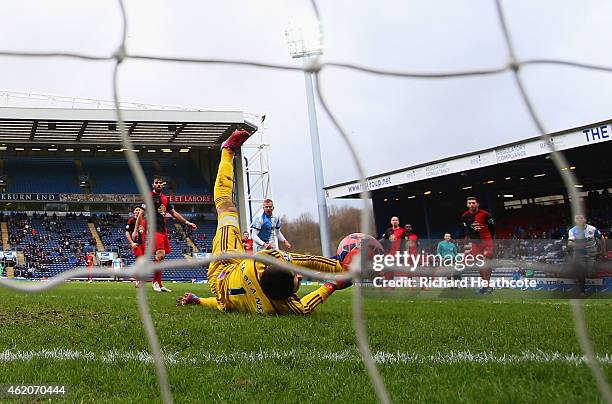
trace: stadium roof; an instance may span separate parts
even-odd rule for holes
[[[0,143],[23,146],[56,144],[75,146],[120,145],[120,136],[117,126],[115,109],[70,109],[48,108],[0,108]],[[196,148],[205,148],[217,146],[236,128],[256,130],[257,126],[245,120],[243,112],[235,111],[183,111],[161,110],[123,110],[123,118],[134,146],[156,146],[175,147],[188,146]]]
[[[418,182],[459,173],[463,173],[481,168],[495,166],[510,162],[548,154],[550,150],[549,145],[538,136],[526,140],[449,158],[373,176],[367,179],[368,189],[372,191],[380,189],[391,188],[406,184]],[[552,140],[557,150],[567,150],[612,140],[612,119],[550,134]],[[359,181],[352,181],[325,187],[327,198],[355,197],[361,192],[361,185]]]

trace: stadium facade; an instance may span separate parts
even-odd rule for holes
[[[124,158],[114,110],[95,109],[29,108],[0,108],[0,158],[2,162],[0,184],[0,206],[5,210],[12,210],[17,206],[19,210],[75,210],[112,211],[139,200],[138,192]],[[123,110],[123,116],[128,133],[147,175],[162,174],[168,178],[169,193],[175,203],[188,205],[195,213],[203,205],[213,204],[211,187],[216,171],[219,146],[233,130],[241,128],[256,130],[257,126],[246,120],[243,112],[229,111],[127,110]],[[236,198],[240,204],[241,216],[248,220],[245,198]],[[237,159],[238,171],[243,171],[243,159]],[[239,189],[244,191],[243,177],[238,176]]]
[[[444,232],[450,232],[455,236],[461,236],[462,232],[458,225],[461,213],[465,210],[465,197],[476,196],[481,200],[481,207],[490,211],[498,218],[508,218],[509,223],[502,222],[497,236],[509,236],[518,224],[529,226],[529,215],[519,218],[521,207],[526,211],[540,208],[561,212],[567,225],[569,218],[569,197],[558,172],[549,157],[549,145],[538,136],[512,143],[372,176],[367,179],[367,187],[371,191],[377,232],[381,234],[389,225],[389,218],[397,215],[402,223],[411,223],[420,237],[433,239],[442,237]],[[556,148],[564,153],[570,165],[563,170],[574,170],[579,182],[579,194],[585,199],[596,194],[608,199],[612,188],[612,168],[608,157],[612,155],[612,121],[610,120],[549,134]],[[325,187],[328,198],[357,198],[362,187],[358,180]]]
[[[101,264],[122,256],[128,265],[134,260],[124,235],[126,219],[131,207],[142,201],[124,155],[115,109],[29,108],[0,108],[0,202],[3,263],[19,274],[35,278],[48,277],[78,265],[84,265],[88,254],[95,254]],[[209,251],[216,226],[216,216],[212,192],[222,143],[236,129],[259,130],[251,117],[241,111],[121,110],[125,126],[146,176],[161,175],[166,179],[166,191],[178,211],[198,224],[198,230],[192,232],[171,221],[172,258],[196,257]],[[269,196],[270,186],[264,145],[254,136],[256,144],[243,148],[241,158],[235,159],[236,171],[245,173],[237,177],[235,199],[244,229],[259,207],[256,200]],[[206,276],[201,268],[190,272],[175,271],[164,275],[171,279],[201,279]]]

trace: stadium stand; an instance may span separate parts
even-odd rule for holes
[[[567,205],[547,205],[531,204],[515,210],[506,210],[497,221],[497,238],[506,239],[514,238],[519,239],[557,239],[566,238],[568,230],[574,225],[571,220],[571,214]],[[585,199],[585,204],[588,214],[588,222],[607,235],[612,227],[612,199],[607,192],[590,191]]]
[[[24,214],[14,214],[8,217],[11,245],[19,251],[23,251],[25,261],[24,266],[30,276],[34,278],[48,277],[72,268],[85,262],[85,253],[93,251],[91,236],[86,227],[86,221],[71,215],[70,218],[62,218],[51,216],[35,214],[31,217]]]
[[[89,175],[92,193],[113,194],[133,194],[138,192],[136,185],[131,175],[125,175],[130,172],[126,160],[118,157],[119,158],[85,158],[81,159],[84,172]],[[146,176],[150,178],[156,173],[152,165],[152,161],[143,159],[141,163]]]
[[[96,158],[79,158],[79,163],[74,159],[66,157],[30,157],[26,158],[7,157],[3,159],[3,174],[7,175],[7,180],[6,192],[25,193],[84,193],[78,182],[79,175],[89,175],[92,193],[111,194],[133,194],[138,193],[136,185],[131,175],[125,175],[129,170],[126,160],[120,157]],[[211,188],[190,158],[180,159],[140,159],[147,178],[151,178],[156,173],[167,177],[169,190],[175,194],[195,195],[211,193]],[[41,175],[41,173],[52,173],[52,175]]]
[[[203,220],[199,220],[195,222],[198,227],[195,231],[188,229],[186,230],[188,235],[192,240],[199,250],[201,252],[212,252],[212,240],[216,231],[217,222],[207,221]]]
[[[168,188],[175,194],[198,194],[211,193],[210,188],[191,159],[140,159],[147,179],[156,174],[165,176],[168,180]],[[93,193],[112,194],[134,194],[138,192],[133,177],[125,175],[129,170],[126,160],[122,158],[81,158],[84,172],[90,176],[91,189]],[[116,180],[121,177],[121,181]]]
[[[78,185],[78,173],[73,159],[69,158],[55,157],[31,157],[27,158],[7,157],[4,160],[4,170],[8,177],[7,192],[31,193],[83,193],[83,191]],[[48,173],[52,175],[41,175],[41,173]]]
[[[501,218],[497,220],[497,237],[503,239],[518,238],[516,239],[537,238],[548,238],[561,239],[567,234],[569,222],[568,223],[569,213],[567,207],[559,205],[551,205],[547,206],[539,205],[529,205],[517,210],[509,210],[505,211]]]
[[[207,194],[212,192],[210,187],[202,177],[191,159],[183,159],[179,160],[173,159],[160,159],[159,162],[162,169],[162,174],[167,177],[175,193],[180,194]]]
[[[105,247],[107,251],[118,252],[120,256],[126,260],[126,265],[131,265],[134,261],[134,257],[125,239],[125,225],[128,218],[117,215],[101,215],[93,219]],[[184,238],[172,225],[172,219],[169,220],[168,232],[171,250],[171,253],[166,256],[167,260],[184,259],[186,255],[191,255],[191,249]],[[181,269],[164,271],[163,276],[163,280],[185,281],[206,279],[206,270],[198,268],[187,268]],[[208,229],[214,227],[216,230],[216,223],[203,225]],[[211,238],[211,235],[207,235],[206,238]]]
[[[95,241],[87,226],[90,221],[98,230],[106,251],[118,252],[120,257],[126,259],[126,266],[134,262],[134,257],[125,239],[125,225],[127,218],[122,216],[106,214],[88,216],[69,214],[65,217],[43,214],[36,214],[29,216],[24,213],[5,215],[9,230],[9,239],[12,248],[23,253],[26,263],[15,266],[15,275],[27,278],[47,278],[80,265],[84,265],[86,261],[86,254],[95,251]],[[206,279],[206,268],[187,268],[175,270],[164,271],[164,280],[173,281],[200,281]],[[167,259],[183,259],[192,252],[185,239],[174,227],[169,226],[169,235],[172,252],[168,254]],[[199,220],[197,225],[201,226],[197,234],[203,234],[207,244],[212,238],[217,224]],[[213,233],[208,233],[212,229]]]
[[[15,266],[15,275],[20,276],[38,278],[48,277],[85,263],[86,253],[95,251],[96,244],[87,223],[94,223],[106,250],[116,252],[130,264],[135,260],[124,236],[126,218],[116,215],[94,215],[90,218],[72,214],[65,217],[35,214],[31,217],[19,212],[5,217],[8,230],[8,238],[11,248],[24,254],[25,264]],[[138,190],[132,176],[127,174],[129,170],[126,160],[121,157],[80,157],[76,159],[70,157],[32,156],[24,157],[9,156],[2,159],[2,174],[6,175],[7,183],[5,192],[24,193],[65,193],[80,194],[87,192],[109,194],[137,194]],[[159,173],[168,179],[167,192],[171,194],[198,195],[211,193],[210,187],[193,161],[188,157],[180,159],[166,158],[140,160],[147,178]],[[202,219],[196,222],[200,228],[190,236],[198,251],[209,252],[212,247],[212,239],[217,225]],[[170,220],[169,233],[172,251],[166,259],[181,259],[193,252],[183,233],[174,227],[174,221]],[[203,280],[206,275],[203,269],[189,269],[180,271],[165,271],[163,277],[169,280]],[[89,175],[89,187],[85,189],[79,186],[79,175]]]

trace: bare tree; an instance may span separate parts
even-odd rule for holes
[[[321,255],[321,245],[320,240],[319,225],[309,213],[302,213],[296,219],[288,220],[285,215],[282,219],[283,225],[283,232],[288,239],[292,242],[293,246],[292,250],[297,252]],[[360,218],[361,210],[351,207],[341,207],[331,206],[329,209],[329,215],[331,231],[332,250],[334,253],[338,244],[347,234],[359,232]],[[368,234],[374,234],[373,225]]]

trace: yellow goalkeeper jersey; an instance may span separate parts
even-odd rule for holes
[[[218,275],[215,287],[211,284],[211,289],[217,291],[217,297],[200,299],[200,304],[205,306],[218,308],[219,310],[262,314],[275,314],[279,315],[290,314],[302,315],[311,313],[331,295],[332,291],[324,286],[301,298],[294,294],[285,300],[271,300],[264,293],[260,284],[260,278],[267,264],[249,259],[235,260],[222,268]],[[338,260],[317,256],[289,253],[277,250],[264,250],[256,254],[266,254],[280,260],[292,263],[295,265],[321,272],[340,272],[344,271]]]

